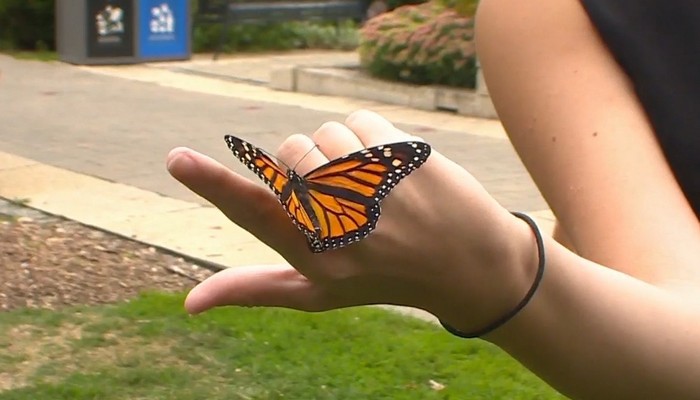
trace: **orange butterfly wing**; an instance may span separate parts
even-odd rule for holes
[[[288,174],[284,171],[267,155],[260,149],[241,139],[230,135],[226,135],[225,140],[229,148],[233,153],[242,163],[256,174],[262,181],[268,185],[281,201],[288,215],[307,236],[315,231],[313,221],[302,205],[297,194],[292,190],[290,194],[285,193],[291,189],[291,184]]]
[[[276,193],[290,217],[306,236],[312,251],[319,252],[348,245],[364,238],[375,228],[380,215],[380,203],[396,185],[402,179],[421,166],[429,157],[431,149],[428,144],[421,142],[401,142],[373,147],[350,154],[323,165],[302,177],[292,170],[285,172],[261,150],[238,138],[228,135],[224,138],[235,156],[262,179]]]
[[[303,176],[308,195],[310,207],[318,220],[319,240],[311,244],[315,251],[322,251],[347,245],[365,237],[375,228],[380,216],[380,203],[399,182],[424,163],[430,155],[431,149],[428,144],[421,142],[400,142],[365,149],[334,160]]]
[[[262,180],[280,197],[288,181],[287,173],[280,168],[275,162],[260,149],[254,146],[249,143],[231,135],[226,135],[225,140],[229,148],[238,159],[251,170]]]
[[[296,224],[308,238],[309,242],[313,241],[317,235],[317,228],[316,228],[312,217],[304,207],[297,194],[296,191],[292,190],[287,200],[283,200],[283,204],[288,214]]]

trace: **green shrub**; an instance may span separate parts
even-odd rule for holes
[[[478,7],[479,0],[436,0],[442,5],[448,8],[454,9],[459,15],[467,17],[473,17],[476,11],[477,5]]]
[[[473,37],[473,18],[459,15],[456,11],[434,1],[416,6],[404,6],[369,20],[361,30],[359,52],[362,65],[371,74],[380,78],[418,84],[438,84],[473,88],[475,84],[476,67]]]
[[[416,5],[421,4],[426,2],[428,0],[385,0],[388,10],[393,10],[400,7],[407,5]]]
[[[274,23],[263,25],[235,25],[230,28],[225,37],[222,51],[227,52],[277,50],[284,50],[310,48],[319,49],[355,49],[358,44],[358,30],[356,24],[350,20],[339,25],[328,23],[292,22],[284,23]],[[214,51],[220,43],[222,24],[197,23],[193,32],[192,47],[194,52]],[[209,0],[209,6],[214,7],[225,7],[227,0]],[[191,0],[191,12],[196,16],[198,2]],[[263,0],[241,0],[249,2]],[[207,15],[203,15],[203,20],[207,20]]]
[[[46,50],[55,48],[54,32],[55,28],[54,8],[55,0],[0,0],[0,48],[15,50]]]
[[[302,39],[304,48],[323,49],[336,49],[349,50],[357,48],[359,41],[359,36],[357,24],[352,21],[347,21],[336,26],[335,24],[303,23],[294,23],[292,27]]]
[[[336,27],[336,24],[322,23],[294,22],[265,25],[235,25],[227,32],[223,47],[224,52],[302,49],[308,48],[319,49],[355,49],[358,44],[358,29],[351,20]],[[222,28],[222,24],[210,25],[197,25],[194,32],[193,47],[194,52],[213,51],[219,43]]]

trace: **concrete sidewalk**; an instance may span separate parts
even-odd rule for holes
[[[356,51],[336,51],[307,50],[278,54],[256,54],[228,55],[215,61],[208,55],[197,55],[191,60],[180,62],[156,63],[148,64],[152,67],[170,71],[234,82],[265,86],[279,90],[367,100],[411,108],[432,111],[452,111],[462,115],[495,119],[497,115],[481,73],[477,72],[476,89],[456,88],[437,85],[420,86],[387,81],[372,77],[362,71],[359,55]]]
[[[323,68],[331,67],[342,68],[351,68],[359,66],[359,58],[356,52],[344,51],[319,51],[306,50],[304,51],[292,51],[281,53],[257,54],[224,54],[217,60],[213,60],[209,54],[194,55],[191,60],[177,62],[149,63],[150,67],[163,69],[168,71],[212,78],[220,80],[268,86],[272,83],[273,71],[289,67],[295,67],[302,68],[306,67]]]
[[[208,154],[239,172],[248,173],[232,156],[223,142],[223,134],[236,133],[271,151],[290,133],[310,133],[327,120],[342,121],[347,113],[360,108],[368,108],[377,111],[407,131],[422,136],[438,150],[468,169],[506,208],[534,213],[547,230],[551,228],[552,216],[514,152],[497,121],[476,119],[445,113],[424,111],[359,100],[274,91],[263,84],[241,83],[254,80],[275,62],[259,60],[226,61],[241,79],[227,79],[182,72],[188,68],[201,68],[208,61],[198,60],[182,63],[108,67],[77,67],[64,64],[20,61],[0,54],[0,196],[10,199],[26,199],[33,207],[162,247],[227,266],[275,263],[283,262],[280,256],[223,217],[220,212],[182,187],[167,174],[163,158],[172,147],[184,145]],[[293,55],[288,58],[277,56],[268,59],[287,63],[301,62],[317,55]]]

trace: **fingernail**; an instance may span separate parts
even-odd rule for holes
[[[183,147],[179,147],[172,149],[168,154],[166,164],[166,166],[169,170],[173,162],[182,156],[187,154],[191,151],[189,148]]]

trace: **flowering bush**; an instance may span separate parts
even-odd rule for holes
[[[456,11],[434,1],[418,5],[402,7],[369,20],[361,30],[359,52],[362,65],[371,74],[380,78],[419,84],[439,84],[463,87],[474,87],[476,70],[475,53],[473,38],[473,18],[460,15]]]

